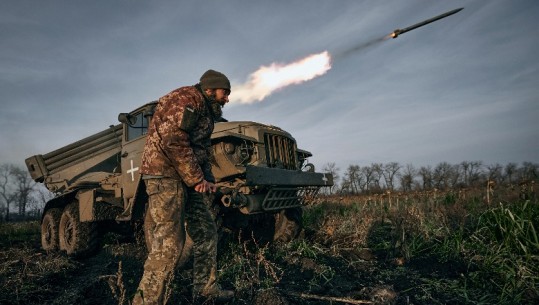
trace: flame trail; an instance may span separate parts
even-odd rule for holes
[[[299,84],[325,74],[331,67],[331,56],[328,51],[317,54],[313,54],[294,62],[287,64],[273,63],[268,66],[262,66],[250,75],[245,83],[233,86],[230,98],[230,103],[251,103],[257,101],[261,101],[274,92],[287,86],[294,84]]]

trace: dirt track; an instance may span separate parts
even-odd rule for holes
[[[449,264],[440,265],[433,261],[423,261],[405,262],[389,258],[387,253],[372,251],[368,249],[356,250],[342,250],[335,252],[320,245],[310,247],[311,237],[307,236],[295,249],[278,244],[262,248],[248,243],[238,244],[236,248],[224,249],[225,254],[220,256],[219,263],[223,277],[221,281],[226,287],[237,289],[236,298],[229,304],[258,304],[263,305],[296,304],[433,304],[461,303],[449,292],[421,300],[421,283],[430,280],[452,280],[459,276],[459,269]],[[104,247],[96,256],[82,260],[74,260],[59,254],[44,253],[40,248],[36,236],[33,242],[16,243],[0,249],[0,304],[129,304],[142,274],[145,249],[133,243],[125,242],[110,237]],[[188,304],[189,300],[190,263],[178,271],[173,284],[173,290],[169,304]]]

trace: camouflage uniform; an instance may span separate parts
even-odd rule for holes
[[[211,182],[215,181],[211,171],[210,156],[212,155],[210,137],[214,127],[214,122],[210,108],[210,103],[204,96],[198,86],[178,88],[160,99],[152,118],[142,158],[141,173],[145,175],[156,176],[162,176],[182,181],[189,187],[193,187],[204,179]]]
[[[145,175],[147,191],[149,198],[148,212],[153,221],[151,227],[144,228],[150,230],[151,242],[148,257],[144,265],[144,273],[132,304],[165,304],[169,295],[169,285],[185,242],[185,230],[183,224],[187,221],[187,231],[194,242],[193,293],[197,294],[214,290],[216,286],[216,260],[217,232],[215,223],[208,207],[203,200],[203,194],[196,192],[193,187],[204,180],[214,182],[210,162],[211,152],[210,137],[215,124],[209,103],[198,85],[176,89],[160,99],[152,118],[142,158],[141,172]]]
[[[187,232],[193,241],[193,253],[194,257],[193,268],[193,295],[206,295],[219,287],[216,281],[217,263],[217,245],[218,239],[217,230],[214,218],[208,207],[206,202],[203,197],[204,195],[193,190],[188,189],[189,202],[185,208],[185,215],[187,226]]]

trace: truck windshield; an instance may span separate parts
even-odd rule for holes
[[[127,141],[131,141],[144,135],[146,135],[148,127],[148,117],[143,115],[143,112],[137,113],[139,114],[133,115],[137,118],[135,124],[126,124],[127,128],[127,132],[126,137],[127,135]]]

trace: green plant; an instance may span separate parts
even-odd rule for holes
[[[533,221],[539,214],[539,206],[529,204],[529,200],[521,204],[517,204],[506,206],[501,202],[499,207],[488,211],[480,218],[480,226],[491,229],[487,231],[490,233],[492,238],[499,242],[501,247],[515,251],[526,256],[535,255],[539,255],[539,241],[536,227],[538,223]]]
[[[6,247],[12,245],[13,243],[28,242],[32,242],[39,236],[40,232],[40,223],[37,221],[25,221],[23,222],[14,222],[0,223],[0,247]]]
[[[299,239],[301,240],[296,240],[287,245],[287,247],[289,254],[304,257],[315,259],[317,258],[318,254],[320,254],[323,250],[316,245],[308,242],[303,239]]]

